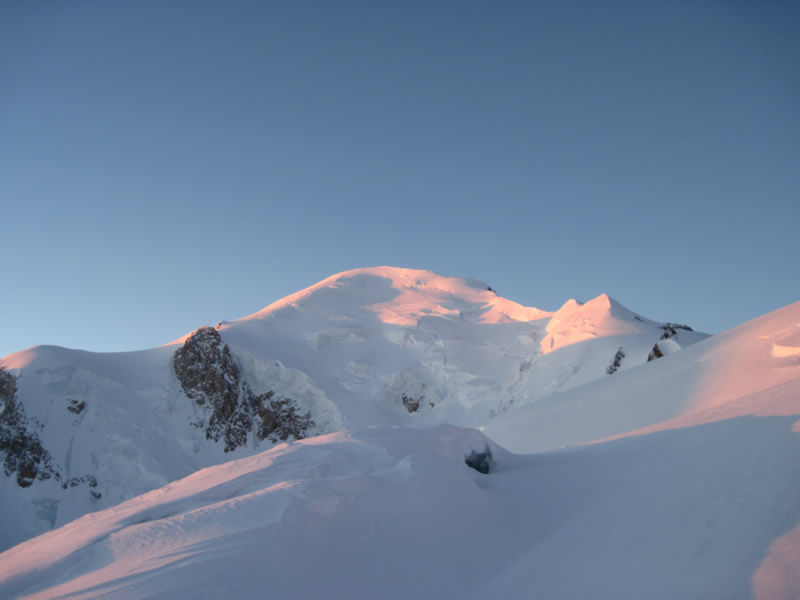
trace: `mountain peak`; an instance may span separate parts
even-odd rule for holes
[[[425,270],[383,266],[354,269],[336,274],[273,303],[261,310],[239,321],[268,318],[283,310],[319,310],[330,316],[335,313],[345,316],[366,310],[375,313],[384,324],[413,325],[426,316],[451,317],[490,323],[534,320],[550,316],[548,312],[525,306],[499,296],[490,285],[475,279],[446,276]]]
[[[541,343],[542,353],[548,353],[564,346],[598,336],[617,335],[642,332],[639,322],[645,323],[631,311],[603,292],[596,297],[584,303],[571,299],[564,303],[552,316],[546,327],[547,334]]]

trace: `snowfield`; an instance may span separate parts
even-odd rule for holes
[[[339,274],[243,319],[216,327],[253,394],[273,390],[309,410],[321,435],[273,445],[249,437],[247,446],[228,453],[189,424],[204,413],[185,396],[172,370],[172,355],[189,336],[156,350],[106,355],[43,346],[8,356],[0,365],[17,378],[18,400],[37,421],[42,443],[65,474],[93,474],[99,485],[65,489],[51,478],[20,488],[10,476],[0,486],[3,539],[15,543],[45,530],[0,554],[1,598],[552,598],[718,598],[797,599],[800,588],[800,302],[713,337],[638,316],[605,295],[583,304],[571,300],[555,313],[524,307],[497,296],[485,283],[385,267]],[[489,474],[469,467],[464,460],[474,452],[491,454]],[[662,357],[647,360],[658,342]]]

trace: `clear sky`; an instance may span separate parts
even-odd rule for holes
[[[765,0],[749,2],[492,2],[482,1],[248,2],[169,1],[11,2],[0,4],[0,185],[2,272],[0,291],[0,356],[41,343],[100,351],[139,349],[164,343],[200,326],[245,316],[292,292],[346,269],[384,264],[485,280],[506,298],[552,311],[571,297],[584,301],[604,292],[649,318],[682,322],[716,333],[800,298],[800,3]]]

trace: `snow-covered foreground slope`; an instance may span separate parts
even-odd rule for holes
[[[500,443],[519,449],[551,448],[537,454],[511,454],[477,431],[446,425],[365,428],[280,445],[258,455],[212,467],[110,509],[96,512],[0,554],[0,597],[49,598],[263,598],[590,598],[795,599],[800,596],[800,311],[799,302],[651,363],[514,410],[487,423],[486,431]],[[493,456],[492,470],[483,475],[465,465],[465,456],[489,449]],[[596,442],[559,450],[556,446],[586,441]]]
[[[750,598],[755,586],[760,598],[796,598],[797,587],[780,592],[786,579],[797,576],[797,554],[770,559],[771,545],[798,521],[799,464],[786,458],[800,455],[800,437],[791,432],[791,421],[780,417],[752,417],[663,432],[542,455],[511,455],[493,446],[496,469],[485,476],[464,465],[464,455],[489,444],[473,431],[438,425],[431,429],[379,428],[330,435],[280,446],[256,456],[212,468],[113,508],[92,514],[0,554],[0,596],[10,598],[374,598],[727,598]]]
[[[446,423],[471,427],[486,425],[496,416],[599,379],[615,379],[647,361],[657,342],[664,354],[707,337],[677,326],[656,323],[636,315],[604,294],[582,305],[572,300],[553,313],[519,305],[496,294],[488,285],[474,280],[440,276],[426,271],[381,267],[340,273],[245,318],[194,332],[168,346],[138,352],[103,354],[43,345],[8,356],[0,361],[0,380],[7,378],[8,386],[0,386],[0,454],[6,477],[0,476],[0,550],[92,511],[110,507],[202,468],[261,452],[279,440],[362,427]]]

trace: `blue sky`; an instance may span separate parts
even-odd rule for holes
[[[604,292],[643,315],[716,333],[800,298],[798,231],[800,212],[800,10],[794,2],[466,2],[6,2],[0,8],[0,193],[3,218],[0,356],[37,344],[55,344],[103,352],[157,346],[201,325],[239,318],[336,272],[363,266],[404,266],[485,280],[508,299],[553,311],[571,296],[584,301]]]

